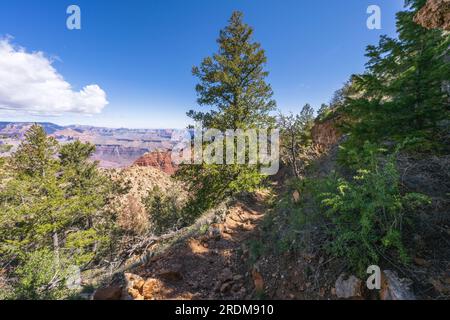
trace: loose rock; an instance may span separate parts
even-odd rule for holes
[[[264,291],[264,283],[262,275],[257,271],[254,268],[252,271],[252,276],[254,283],[255,288],[257,292],[261,292]]]
[[[358,298],[362,297],[362,284],[361,280],[354,276],[347,277],[347,275],[343,273],[339,277],[336,282],[335,285],[336,296],[343,299]]]
[[[150,278],[146,280],[142,290],[143,295],[145,299],[149,300],[153,300],[158,298],[162,290],[163,286],[163,284],[157,279]]]
[[[388,270],[384,270],[382,274],[382,284],[380,294],[380,298],[383,300],[414,300],[415,297],[410,288],[412,281],[408,279],[400,279],[395,272]]]

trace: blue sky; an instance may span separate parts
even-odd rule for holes
[[[323,102],[327,102],[335,90],[339,89],[352,73],[363,72],[366,59],[364,55],[366,45],[377,43],[379,36],[383,34],[395,36],[395,13],[403,8],[403,0],[229,0],[130,0],[126,1],[86,0],[43,0],[39,1],[11,0],[0,2],[0,37],[11,36],[10,43],[28,52],[42,51],[52,62],[53,67],[76,92],[91,84],[97,84],[105,93],[109,103],[99,114],[87,115],[75,112],[55,115],[50,113],[37,116],[12,111],[0,112],[0,120],[29,121],[50,121],[60,124],[85,124],[114,127],[151,128],[183,127],[190,122],[184,112],[196,107],[195,79],[191,74],[191,68],[217,49],[216,40],[220,29],[224,27],[233,10],[243,10],[245,21],[255,28],[254,39],[262,44],[268,58],[267,70],[271,73],[267,80],[272,85],[279,110],[298,112],[307,101],[316,108]],[[82,30],[68,30],[66,26],[66,8],[74,3],[81,8]],[[367,7],[372,4],[380,6],[382,14],[382,30],[370,30],[366,27]]]

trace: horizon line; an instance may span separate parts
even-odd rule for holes
[[[100,126],[84,124],[74,124],[62,125],[54,122],[46,121],[12,121],[0,120],[0,123],[5,123],[28,124],[50,124],[62,127],[91,127],[103,129],[121,129],[144,130],[185,130],[190,128],[184,127],[186,128],[164,127],[124,127],[104,126]]]

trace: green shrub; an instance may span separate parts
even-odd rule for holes
[[[249,260],[252,265],[256,263],[262,255],[264,252],[264,246],[262,242],[254,240],[251,240],[249,243]]]
[[[159,187],[155,186],[143,200],[143,202],[148,214],[152,232],[158,235],[163,234],[167,231],[177,229],[192,222],[183,213],[183,209],[176,193],[168,194],[162,191]]]
[[[23,261],[15,271],[15,274],[19,280],[14,287],[14,297],[20,299],[60,299],[64,298],[70,294],[70,290],[66,286],[65,280],[68,276],[70,268],[66,267],[66,261],[60,256],[56,257],[54,251],[47,249],[40,249],[27,254]]]
[[[332,174],[318,185],[321,190],[317,195],[317,199],[324,210],[327,218],[331,220],[332,226],[329,230],[331,237],[327,247],[333,255],[345,257],[352,268],[359,273],[364,273],[368,266],[379,262],[380,259],[389,249],[401,263],[407,263],[408,255],[403,243],[403,231],[409,211],[415,207],[428,202],[428,198],[422,194],[410,193],[402,195],[399,189],[399,177],[395,165],[396,153],[390,155],[384,163],[378,159],[379,155],[373,151],[373,146],[370,148],[366,147],[367,152],[365,159],[368,165],[358,170],[352,180],[347,180]]]

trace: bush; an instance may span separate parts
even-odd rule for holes
[[[190,223],[190,219],[183,214],[183,210],[180,199],[176,193],[169,194],[165,194],[159,187],[155,186],[143,200],[143,202],[149,216],[150,228],[154,234],[160,235],[166,233],[167,231],[177,229]]]
[[[149,221],[147,213],[144,207],[139,200],[135,196],[131,195],[127,195],[120,207],[117,219],[117,226],[123,231],[127,234],[132,235],[142,235],[147,233],[149,228]]]
[[[428,198],[422,194],[410,193],[402,195],[399,189],[399,176],[395,165],[396,153],[390,155],[384,163],[378,159],[379,155],[374,151],[373,146],[366,146],[365,160],[367,165],[357,170],[357,174],[351,180],[347,180],[334,174],[319,182],[320,191],[316,197],[325,212],[326,217],[332,221],[332,227],[328,230],[331,237],[327,247],[332,254],[345,257],[352,268],[362,275],[369,265],[377,264],[389,249],[400,263],[407,263],[408,255],[403,243],[404,233],[403,235],[404,225],[407,221],[409,210],[422,204],[429,202]]]
[[[41,249],[27,254],[23,261],[15,271],[15,274],[19,280],[14,287],[14,296],[18,299],[61,299],[66,297],[70,294],[70,290],[66,287],[65,279],[69,276],[68,272],[70,268],[65,267],[64,259],[61,257],[56,257],[54,252],[48,249]]]

